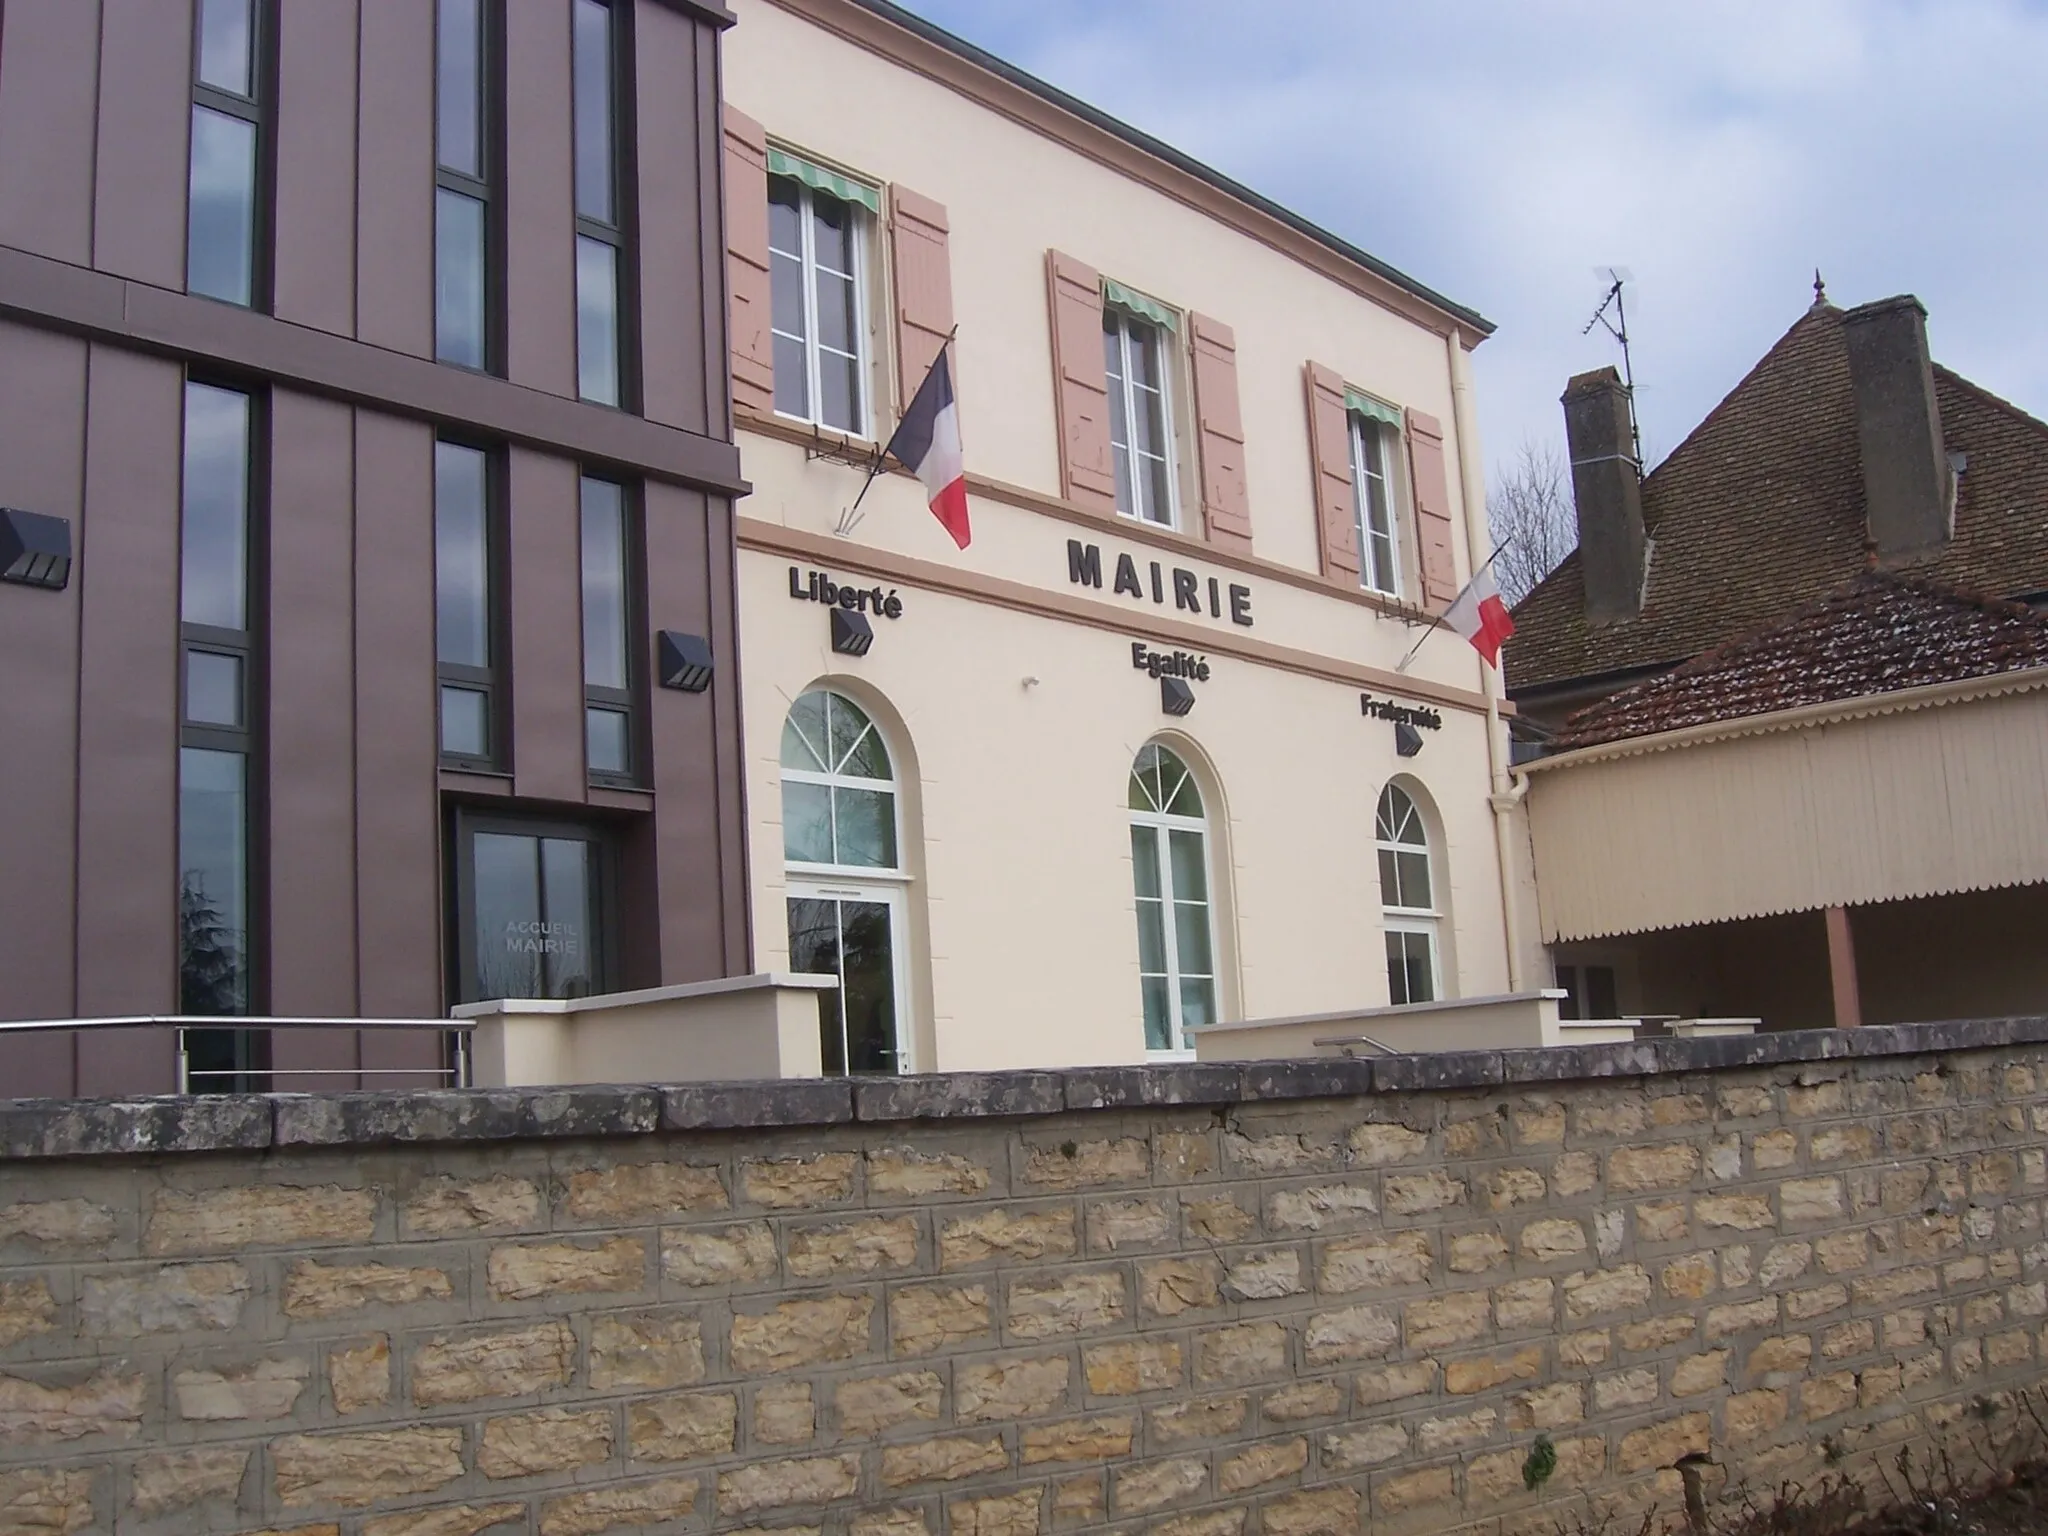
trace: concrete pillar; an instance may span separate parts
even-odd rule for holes
[[[1848,911],[1844,906],[1828,907],[1825,913],[1834,1020],[1837,1028],[1857,1028],[1862,1022],[1853,938]]]

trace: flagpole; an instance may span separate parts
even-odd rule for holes
[[[1429,624],[1425,626],[1414,644],[1394,669],[1397,674],[1404,674],[1407,667],[1412,661],[1431,632],[1442,625],[1441,615],[1432,615]],[[1468,589],[1478,575],[1488,569],[1505,549],[1516,541],[1511,537],[1501,542],[1480,566],[1476,568],[1466,584]]]
[[[889,440],[875,455],[863,485],[855,501],[842,516],[842,524],[857,511],[865,495],[886,459],[893,450],[896,437],[901,432],[901,421]],[[940,353],[934,356],[933,365],[952,343],[957,335],[958,326],[956,322],[942,343]]]

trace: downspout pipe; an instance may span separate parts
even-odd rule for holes
[[[1487,705],[1486,733],[1491,807],[1494,814],[1497,864],[1509,992],[1521,992],[1524,986],[1519,917],[1512,876],[1513,812],[1522,797],[1511,787],[1504,720],[1500,712],[1501,684],[1499,673],[1482,659],[1479,663]],[[1483,478],[1473,411],[1469,364],[1459,328],[1453,327],[1446,338],[1452,388],[1453,418],[1458,443],[1461,501],[1470,560],[1475,566],[1490,553],[1484,507]]]

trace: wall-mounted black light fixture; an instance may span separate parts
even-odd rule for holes
[[[64,518],[9,508],[0,508],[0,581],[62,591],[67,586],[72,560],[69,522]]]
[[[1416,727],[1405,721],[1396,721],[1394,727],[1395,742],[1397,754],[1404,758],[1411,758],[1419,754],[1424,744],[1423,737]]]
[[[708,642],[703,638],[693,634],[663,630],[657,633],[658,676],[661,687],[696,693],[703,692],[710,686],[713,673],[713,658]]]
[[[835,607],[830,610],[831,649],[837,653],[853,656],[864,656],[871,647],[874,637],[872,626],[864,614],[848,609]]]
[[[1195,703],[1195,694],[1191,686],[1183,679],[1168,676],[1160,678],[1162,707],[1167,716],[1182,717],[1190,713]]]

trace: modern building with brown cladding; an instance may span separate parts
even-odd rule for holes
[[[0,22],[0,604],[0,1019],[214,1015],[431,1018],[480,995],[568,996],[733,975],[750,962],[734,628],[733,498],[744,491],[731,435],[720,200],[719,35],[732,19],[715,0],[11,0]],[[0,1047],[0,1094],[167,1091],[174,1033],[141,1030],[8,1038]],[[215,1065],[274,1070],[278,1087],[312,1085],[311,1071],[437,1067],[438,1035],[365,1031],[211,1037]]]

